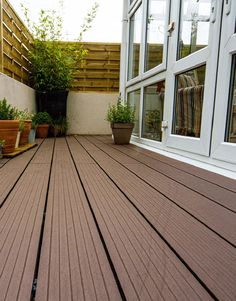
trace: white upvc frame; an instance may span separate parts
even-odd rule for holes
[[[223,15],[222,24],[221,45],[219,59],[218,77],[218,81],[216,93],[216,102],[214,120],[213,127],[212,144],[211,157],[217,159],[222,160],[227,162],[236,163],[236,143],[225,142],[225,136],[227,120],[227,113],[229,102],[229,97],[231,76],[232,58],[233,54],[236,54],[236,36],[235,29],[236,7],[236,0],[231,0],[233,1],[228,0],[228,2],[225,1]],[[231,5],[230,12],[229,9],[228,5]]]
[[[142,127],[143,109],[144,91],[145,87],[149,86],[162,81],[165,81],[166,74],[165,70],[164,72],[157,74],[154,76],[145,80],[140,83],[137,83],[132,86],[127,88],[126,91],[126,100],[128,97],[127,98],[128,93],[140,90],[139,117],[139,136],[132,136],[132,140],[141,143],[151,146],[159,148],[162,148],[162,142],[158,141],[156,141],[145,138],[142,137]],[[164,103],[164,109],[165,107],[165,101]]]
[[[210,149],[211,133],[213,113],[215,92],[216,70],[218,55],[221,16],[222,0],[212,1],[212,4],[216,5],[214,13],[214,19],[211,15],[208,46],[181,59],[177,60],[178,41],[179,31],[179,20],[181,0],[176,0],[176,6],[172,8],[171,21],[175,22],[176,28],[170,37],[169,46],[169,57],[167,74],[166,101],[166,108],[164,112],[164,120],[167,120],[169,125],[165,132],[163,141],[166,146],[202,155],[209,156]],[[173,111],[174,107],[175,92],[176,76],[181,73],[198,67],[206,64],[204,96],[202,112],[201,127],[201,131],[200,138],[196,138],[172,134]]]
[[[143,23],[142,30],[140,47],[139,64],[139,75],[134,78],[128,80],[128,69],[126,79],[127,80],[126,87],[131,86],[148,78],[156,74],[166,70],[167,66],[168,41],[168,33],[165,36],[163,47],[163,59],[162,63],[155,67],[145,72],[144,68],[145,66],[145,62],[146,40],[146,36],[147,32],[146,30],[147,18],[148,4],[148,0],[138,0],[132,5],[130,10],[127,15],[128,19],[128,33],[127,38],[128,40],[126,61],[126,65],[128,65],[129,55],[129,48],[130,24],[130,20],[133,15],[142,4],[142,25]],[[165,21],[165,32],[167,32],[169,22],[170,8],[170,0],[166,0],[166,7],[167,17]]]

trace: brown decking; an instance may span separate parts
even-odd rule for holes
[[[236,181],[217,175],[134,146],[119,146],[113,145],[110,137],[79,137],[73,137],[44,140],[38,147],[10,160],[0,160],[0,301],[31,300],[43,301],[98,300],[148,300],[236,300]]]

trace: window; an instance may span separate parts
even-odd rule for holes
[[[178,47],[178,53],[177,58],[180,59],[185,57],[192,53],[193,53],[203,48],[208,45],[209,34],[210,22],[211,4],[211,0],[182,0],[181,3],[180,26],[179,34]]]
[[[206,69],[205,65],[195,69],[185,72],[181,74],[177,75],[176,80],[175,97],[174,112],[172,130],[172,134],[180,135],[183,136],[200,137],[201,123],[204,90],[205,74]]]
[[[161,141],[162,132],[161,131],[161,123],[163,119],[164,94],[165,92],[165,81],[162,81],[155,84],[148,86],[144,88],[144,93],[143,116],[143,122],[142,137],[145,138],[158,141]]]
[[[142,4],[132,16],[130,19],[130,29],[129,36],[130,34],[129,43],[129,48],[128,67],[128,80],[134,78],[139,75],[139,64],[140,50],[141,42],[142,22]]]
[[[128,102],[130,105],[131,106],[135,108],[135,119],[133,132],[132,134],[136,136],[139,136],[139,123],[140,101],[140,89],[138,90],[133,91],[129,93],[128,94]]]
[[[145,72],[157,66],[163,62],[163,52],[165,37],[165,30],[166,8],[166,0],[149,0],[148,5],[147,26],[146,41],[145,64]]]
[[[230,89],[229,104],[227,120],[226,135],[226,142],[235,143],[236,143],[236,55],[233,56],[232,70],[231,81],[230,85]]]

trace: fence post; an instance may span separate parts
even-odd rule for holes
[[[3,9],[2,0],[0,0],[0,72],[3,72]]]

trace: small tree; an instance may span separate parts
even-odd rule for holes
[[[80,43],[76,43],[62,42],[63,38],[62,32],[63,26],[63,21],[61,16],[54,10],[50,11],[41,10],[39,16],[38,23],[32,22],[29,17],[28,9],[22,6],[28,27],[32,33],[34,38],[33,46],[29,53],[29,58],[31,62],[31,74],[30,78],[33,86],[36,90],[42,91],[65,90],[70,88],[75,75],[76,65],[80,64],[87,52]],[[84,33],[91,28],[92,22],[96,16],[98,5],[99,4],[95,3],[85,18],[78,39],[74,40],[77,42],[81,42]],[[60,5],[64,5],[61,1]]]

